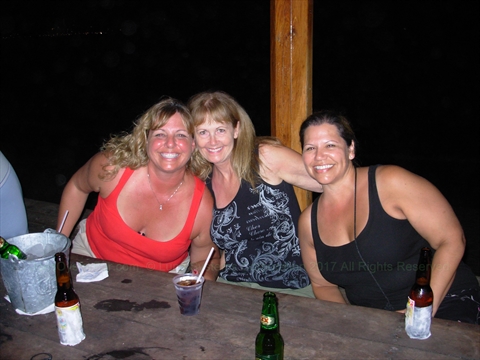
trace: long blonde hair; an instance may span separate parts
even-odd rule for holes
[[[167,122],[175,113],[179,113],[186,128],[189,134],[193,137],[194,127],[192,118],[187,106],[178,100],[168,97],[164,97],[161,101],[151,107],[134,123],[134,127],[131,133],[124,132],[118,135],[113,135],[108,141],[104,143],[101,149],[110,161],[104,168],[105,173],[100,176],[103,178],[110,178],[115,176],[121,168],[129,167],[134,170],[146,165],[149,160],[147,153],[147,140],[150,131],[159,129],[164,126]]]
[[[227,124],[231,124],[234,128],[238,126],[238,137],[234,141],[234,145],[231,156],[232,168],[239,179],[245,180],[251,184],[252,188],[256,187],[260,180],[259,170],[261,163],[258,153],[258,146],[260,142],[281,144],[273,138],[261,138],[257,139],[254,126],[249,116],[243,108],[232,96],[220,91],[213,92],[202,92],[193,96],[187,104],[193,118],[194,127],[196,127],[204,123],[208,117],[211,121]],[[206,180],[212,171],[213,165],[210,163],[195,149],[192,155],[191,162],[191,168],[194,173],[203,180]]]

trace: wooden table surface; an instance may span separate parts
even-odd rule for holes
[[[200,313],[195,316],[184,316],[180,314],[172,280],[174,275],[108,262],[109,277],[99,282],[84,283],[76,282],[77,263],[104,262],[72,254],[71,268],[75,289],[80,298],[86,339],[76,346],[63,346],[59,342],[54,313],[32,316],[19,315],[4,297],[6,292],[2,282],[0,286],[0,359],[30,359],[34,354],[45,352],[52,354],[54,360],[64,359],[254,359],[254,341],[258,332],[263,295],[262,291],[209,281],[205,282]],[[433,319],[430,338],[426,340],[411,340],[404,332],[404,315],[386,311],[332,303],[308,298],[279,294],[280,330],[285,342],[285,359],[357,359],[361,358],[416,359],[480,359],[480,326]]]

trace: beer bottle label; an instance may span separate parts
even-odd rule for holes
[[[72,346],[76,345],[85,339],[85,335],[83,331],[83,322],[81,314],[80,309],[79,303],[69,307],[59,307],[55,306],[55,310],[57,319],[57,324],[60,341],[61,345],[68,345]]]
[[[407,306],[405,314],[405,330],[408,336],[413,339],[426,339],[431,336],[430,327],[431,323],[432,311],[433,306],[432,305],[425,307],[415,307],[415,301],[408,297]]]
[[[270,316],[264,315],[262,314],[260,318],[261,325],[265,327],[270,328],[275,325],[275,318]]]

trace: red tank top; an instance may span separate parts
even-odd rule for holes
[[[195,188],[189,214],[182,230],[175,238],[165,242],[157,241],[141,235],[132,229],[124,222],[119,213],[116,205],[119,194],[134,171],[130,168],[126,168],[118,184],[109,196],[105,198],[98,196],[98,201],[94,210],[89,216],[86,223],[86,233],[91,250],[97,258],[129,265],[167,272],[173,269],[186,259],[191,241],[190,236],[205,188],[205,183],[195,176]]]

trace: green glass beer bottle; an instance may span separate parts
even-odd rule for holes
[[[19,259],[24,260],[27,258],[27,255],[21,251],[18,247],[12,244],[9,244],[4,238],[0,236],[0,256],[5,259],[9,259],[9,256],[14,256]]]
[[[260,320],[260,330],[256,337],[255,348],[255,356],[256,360],[283,360],[284,350],[284,341],[279,330],[279,319],[277,307],[277,300],[276,295],[272,292],[265,292],[263,298],[263,303],[262,312]]]

